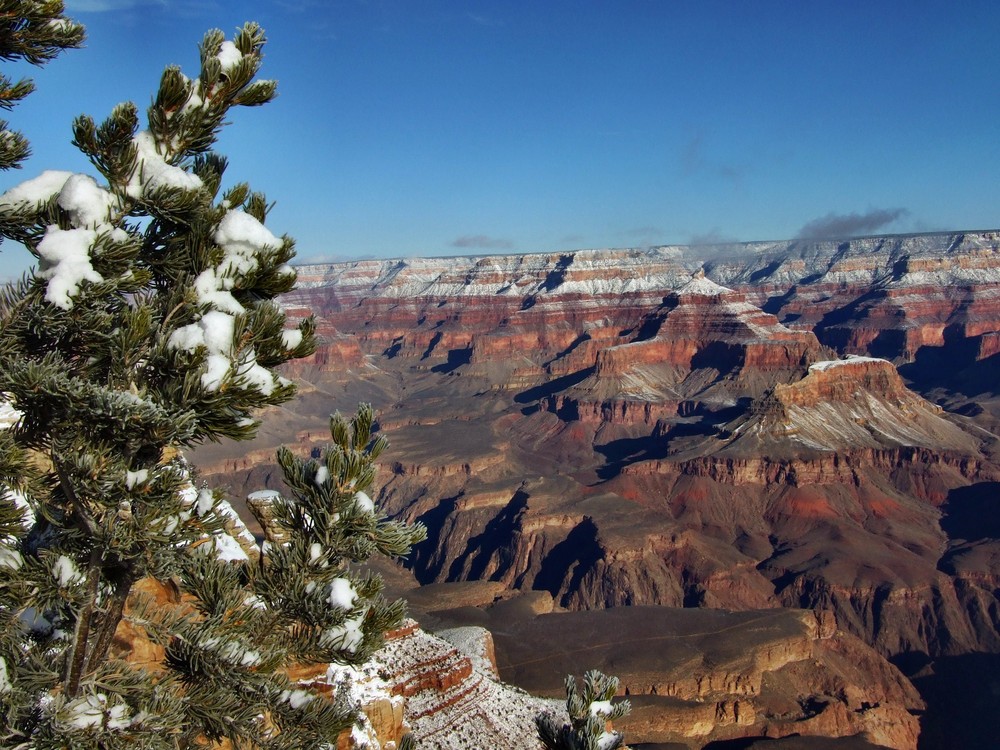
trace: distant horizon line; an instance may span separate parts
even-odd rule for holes
[[[546,251],[534,250],[524,250],[488,251],[480,253],[463,253],[444,255],[432,255],[414,254],[382,257],[368,256],[320,262],[290,262],[293,267],[325,266],[373,261],[380,262],[405,261],[415,259],[438,260],[464,258],[468,259],[494,257],[544,255],[607,251],[636,251],[647,252],[667,248],[730,248],[736,246],[744,246],[803,242],[808,243],[848,242],[859,240],[1000,233],[1000,227],[984,229],[971,229],[912,232],[895,232],[864,235],[817,237],[799,237],[787,239],[752,240],[747,241],[737,240],[713,242],[663,243],[645,245],[586,247]]]

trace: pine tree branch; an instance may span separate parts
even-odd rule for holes
[[[91,552],[87,575],[87,600],[78,615],[68,666],[68,673],[66,677],[64,692],[67,697],[71,699],[77,696],[83,673],[91,627],[91,620],[95,611],[99,588],[101,568],[101,551],[95,547]]]
[[[97,639],[91,648],[85,667],[85,674],[93,673],[105,661],[119,624],[122,619],[126,602],[136,578],[132,571],[127,571],[116,581],[110,604],[106,609],[100,625]]]
[[[79,500],[75,487],[69,475],[61,461],[53,454],[51,458],[54,467],[59,478],[60,484],[72,507],[74,517],[87,535],[92,538],[97,530],[96,524]]]

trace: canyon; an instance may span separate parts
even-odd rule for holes
[[[776,611],[821,613],[864,657],[884,700],[841,701],[846,716],[876,703],[922,711],[887,658],[932,694],[952,664],[1000,653],[1000,554],[997,366],[1000,355],[1000,232],[962,233],[478,257],[370,261],[299,267],[299,286],[282,300],[291,320],[314,315],[321,343],[313,357],[293,363],[285,373],[301,386],[297,401],[264,412],[258,437],[249,443],[203,446],[191,456],[205,480],[228,485],[234,499],[264,487],[282,488],[273,450],[282,443],[306,454],[326,441],[328,414],[371,401],[389,443],[379,480],[379,507],[388,515],[425,524],[430,534],[405,563],[423,592],[488,582],[497,601],[543,597],[565,632],[581,636],[594,627],[640,628],[647,607],[741,613]],[[704,742],[766,734],[754,721],[705,735]],[[537,627],[540,613],[507,606],[506,630]],[[801,733],[846,736],[868,730],[844,721]],[[655,681],[632,676],[630,694],[654,702]],[[497,635],[497,659],[501,666],[518,643]],[[915,730],[903,729],[891,746],[914,746]],[[828,665],[837,659],[819,647],[809,659]],[[921,738],[939,730],[928,707]]]

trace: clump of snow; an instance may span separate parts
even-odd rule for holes
[[[4,657],[0,656],[0,695],[4,695],[8,693],[12,690],[12,685],[9,676],[6,662]]]
[[[196,500],[194,502],[194,512],[199,516],[203,516],[212,510],[215,504],[215,496],[208,488],[203,488],[198,491]]]
[[[214,637],[210,637],[202,640],[200,644],[203,648],[214,651],[227,661],[245,667],[251,667],[259,665],[262,657],[259,652],[249,648],[244,644],[232,639],[222,639]]]
[[[315,484],[320,487],[329,480],[329,470],[325,465],[321,465],[317,470],[314,479]]]
[[[210,305],[216,310],[223,311],[231,315],[238,315],[245,312],[245,308],[236,300],[231,291],[235,286],[235,278],[222,276],[215,267],[203,270],[195,280],[193,287],[200,302]]]
[[[329,628],[323,635],[321,640],[324,644],[334,646],[354,653],[361,644],[364,636],[362,627],[366,611],[363,610],[352,618],[348,618],[342,625]],[[334,597],[331,591],[331,599]]]
[[[281,247],[282,242],[254,217],[240,210],[230,210],[224,215],[212,238],[225,252],[219,264],[202,272],[195,281],[195,289],[200,301],[217,309],[236,316],[246,311],[231,293],[237,282],[259,268],[259,258],[262,253],[275,250]]]
[[[612,732],[604,731],[597,740],[597,750],[611,750],[621,738],[621,734],[616,732]]]
[[[213,237],[214,241],[226,250],[226,256],[219,268],[224,273],[234,273],[245,274],[257,267],[256,257],[262,250],[276,250],[282,246],[282,242],[254,217],[240,210],[230,210],[224,215]]]
[[[293,709],[298,709],[310,703],[315,699],[315,695],[307,690],[297,689],[281,691],[280,698],[291,705]]]
[[[6,429],[11,427],[18,422],[22,415],[22,413],[15,409],[11,403],[0,394],[0,429]]]
[[[17,540],[13,537],[9,536],[0,539],[0,568],[6,568],[10,570],[19,570],[23,565],[23,557],[17,548]],[[18,491],[0,488],[0,498],[11,501],[22,511],[22,526],[26,531],[34,525],[34,514],[24,495]]]
[[[84,576],[78,568],[73,560],[65,555],[60,555],[57,559],[53,566],[52,572],[55,579],[61,587],[66,587],[84,582]]]
[[[0,543],[0,568],[6,568],[10,570],[19,570],[23,565],[23,558],[19,551],[13,548],[6,543]]]
[[[137,157],[135,169],[126,188],[126,193],[135,200],[162,188],[170,188],[190,191],[200,189],[203,185],[200,178],[182,168],[167,163],[160,152],[154,136],[148,131],[142,131],[132,139],[137,151]]]
[[[66,723],[77,729],[85,729],[89,727],[101,727],[104,723],[104,710],[108,702],[108,697],[101,692],[94,695],[84,695],[66,704],[63,709],[66,715]]]
[[[249,561],[249,557],[237,541],[237,540],[227,533],[221,533],[213,535],[214,547],[216,554],[219,560],[225,562],[245,562]]]
[[[202,377],[202,384],[207,390],[218,391],[233,369],[245,385],[269,396],[277,385],[287,382],[258,364],[254,347],[246,347],[237,353],[235,349],[235,318],[247,311],[232,294],[239,281],[259,268],[261,254],[281,248],[281,242],[255,218],[241,210],[229,210],[219,224],[212,238],[225,251],[219,264],[201,272],[194,282],[194,289],[199,302],[212,308],[201,319],[172,332],[169,343],[172,348],[190,352],[203,345],[208,351],[205,372]]]
[[[359,491],[354,496],[355,507],[362,512],[371,513],[375,512],[375,505],[373,501],[366,493]]]
[[[230,370],[230,358],[234,341],[235,319],[232,315],[215,310],[206,313],[199,321],[177,329],[171,335],[167,344],[173,348],[185,351],[193,351],[200,346],[204,346],[208,351],[207,368],[201,379],[202,385],[209,390],[218,390],[223,380]]]
[[[20,615],[18,619],[21,626],[34,635],[38,637],[45,638],[52,636],[54,632],[54,624],[34,607],[27,607]]]
[[[220,49],[216,56],[219,59],[223,72],[227,72],[242,61],[243,55],[232,41],[227,40],[221,43]]]
[[[111,210],[117,203],[115,196],[105,188],[99,187],[93,178],[84,174],[72,174],[65,182],[59,193],[58,205],[67,212],[73,226],[79,228],[95,228],[108,223]]]
[[[88,175],[50,170],[9,190],[0,197],[0,213],[27,209],[36,211],[57,195],[58,206],[65,212],[72,227],[65,229],[57,225],[48,225],[44,236],[35,249],[41,261],[38,277],[49,281],[45,299],[62,309],[69,310],[83,283],[103,281],[103,277],[93,268],[91,253],[98,236],[109,235],[114,241],[124,241],[128,236],[126,232],[110,224],[112,211],[118,204],[118,198]]]
[[[66,18],[50,18],[45,23],[44,27],[56,32],[64,32],[72,30],[75,26],[74,22]]]
[[[20,492],[16,490],[10,490],[7,495],[22,512],[23,516],[23,527],[27,530],[31,528],[35,522],[35,517],[33,509],[25,496]]]
[[[244,604],[258,610],[267,610],[267,604],[262,598],[255,594],[248,594],[244,600]]]
[[[216,552],[220,560],[228,562],[244,562],[249,560],[246,549],[256,549],[256,540],[229,502],[223,499],[217,500],[212,497],[214,511],[225,519],[226,531],[214,536]],[[199,494],[199,507],[204,508],[205,496],[211,497],[211,492],[206,489]]]
[[[149,479],[149,469],[141,469],[137,471],[126,470],[126,487],[130,490],[141,484],[145,484]]]
[[[613,713],[613,709],[611,701],[593,701],[589,707],[589,714],[592,716],[597,716],[610,717]]]
[[[247,495],[247,499],[250,500],[273,501],[281,497],[281,493],[276,490],[261,490],[252,492]]]
[[[345,609],[350,609],[354,604],[357,594],[351,582],[345,578],[337,578],[330,582],[330,590],[328,598],[329,603],[333,606]]]
[[[74,229],[64,230],[55,225],[50,225],[36,249],[42,262],[38,276],[49,281],[45,297],[48,301],[64,310],[70,310],[73,305],[72,298],[78,294],[83,281],[94,283],[104,281],[103,277],[92,267],[90,251],[97,237],[96,229]]]
[[[302,342],[302,332],[297,329],[289,329],[282,332],[282,343],[286,350],[292,350],[298,347]]]
[[[109,707],[108,697],[103,692],[82,696],[66,704],[59,713],[58,718],[62,723],[76,729],[85,729],[89,728],[115,730],[124,729],[131,725],[132,721],[127,704],[117,703]]]
[[[23,182],[8,190],[0,196],[0,211],[9,212],[26,209],[36,209],[50,200],[60,192],[69,178],[73,176],[72,172],[53,170],[46,170],[36,177]]]

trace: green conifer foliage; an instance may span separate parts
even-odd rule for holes
[[[84,38],[84,28],[64,16],[62,0],[0,0],[0,60],[25,60],[38,66],[51,60],[64,50],[81,46]],[[17,168],[29,154],[28,140],[19,132],[10,130],[6,121],[0,119],[0,169]],[[30,79],[13,80],[0,72],[0,109],[9,110],[33,91],[34,85]]]
[[[623,747],[624,735],[609,728],[608,723],[628,715],[631,709],[629,701],[611,702],[619,687],[619,681],[616,677],[608,676],[594,669],[585,673],[582,694],[578,691],[575,678],[570,674],[566,679],[567,708],[570,724],[561,724],[549,713],[539,714],[536,718],[536,726],[542,746],[548,750],[616,750]]]
[[[227,40],[216,30],[203,38],[200,75],[189,79],[173,66],[166,69],[142,131],[136,106],[122,103],[99,126],[87,116],[74,122],[74,139],[99,176],[47,171],[0,196],[0,235],[20,241],[39,259],[37,271],[0,293],[0,394],[22,414],[11,430],[0,430],[0,745],[29,748],[194,748],[228,742],[232,748],[327,748],[358,716],[342,689],[331,702],[288,680],[286,668],[301,661],[361,664],[402,616],[402,604],[382,601],[378,577],[355,575],[347,566],[374,553],[403,554],[424,531],[385,520],[368,497],[383,439],[372,435],[372,409],[331,421],[332,445],[318,463],[281,454],[293,498],[273,497],[271,517],[286,536],[252,560],[225,533],[228,506],[220,494],[196,485],[181,450],[207,440],[252,438],[257,429],[254,410],[291,399],[295,388],[275,368],[316,348],[311,318],[290,329],[275,299],[295,284],[293,241],[266,229],[268,202],[244,183],[221,190],[226,161],[209,150],[233,107],[263,104],[275,96],[275,83],[256,79],[266,37],[253,22]],[[14,6],[61,11],[61,4],[0,2],[9,54],[43,58],[54,42],[22,49],[9,40],[14,29],[33,28],[34,16],[13,19]],[[140,666],[113,642],[123,620],[162,648],[162,660]],[[178,591],[179,606],[161,607],[138,594],[137,583],[150,578]],[[68,21],[56,21],[55,29],[78,29]]]

